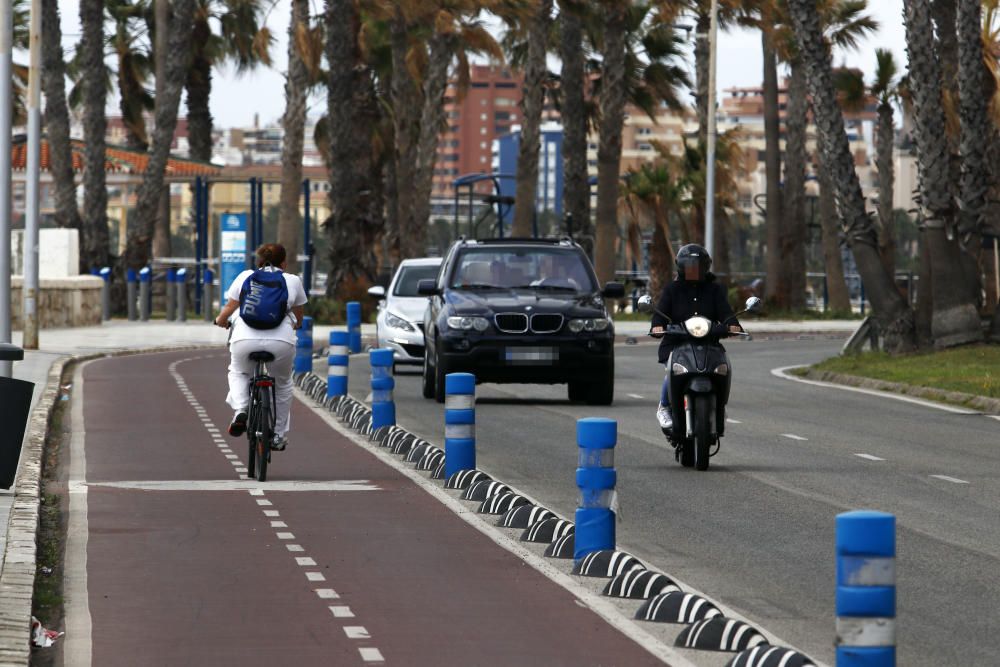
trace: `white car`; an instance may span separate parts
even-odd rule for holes
[[[393,349],[395,364],[422,365],[424,356],[423,320],[428,300],[426,296],[417,296],[417,286],[422,279],[436,279],[441,263],[441,257],[402,260],[387,290],[379,285],[367,290],[370,296],[380,299],[376,324],[377,347]]]

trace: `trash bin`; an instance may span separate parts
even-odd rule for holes
[[[24,435],[30,411],[30,407],[34,383],[0,376],[0,403],[3,407],[3,418],[0,426],[0,488],[8,489],[13,485],[17,470]],[[6,343],[0,343],[0,361],[21,361],[24,354],[22,348]]]

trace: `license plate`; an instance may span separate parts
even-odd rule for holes
[[[558,362],[558,349],[549,347],[516,347],[516,348],[505,348],[505,360],[507,364],[514,365],[550,365]]]

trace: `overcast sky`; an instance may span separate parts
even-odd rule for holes
[[[272,50],[273,68],[238,77],[231,71],[214,72],[211,110],[218,127],[244,126],[252,124],[255,113],[259,114],[261,123],[279,120],[284,110],[283,75],[287,60],[287,31],[290,12],[290,0],[277,0],[266,21],[276,39]],[[731,87],[758,85],[761,80],[760,36],[757,31],[737,30],[720,36],[718,56],[719,60],[718,85],[720,92]],[[874,37],[863,42],[856,52],[836,54],[836,62],[862,68],[869,77],[874,68],[876,47],[891,48],[901,66],[906,63],[904,31],[902,23],[902,0],[871,0],[869,11],[879,20],[880,30]],[[60,0],[65,50],[70,51],[79,40],[78,0]],[[318,95],[312,101],[311,114],[322,114],[326,96]],[[322,3],[317,0],[312,0],[313,12],[320,11]]]

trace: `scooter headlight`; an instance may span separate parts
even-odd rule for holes
[[[685,326],[690,335],[696,338],[701,338],[707,336],[711,330],[711,322],[706,318],[698,316],[690,318],[685,322]]]
[[[672,374],[677,375],[681,375],[686,374],[690,371],[683,365],[676,362],[672,364],[671,370]]]
[[[717,366],[714,371],[717,375],[727,376],[729,372],[729,367],[727,363],[722,363]]]

